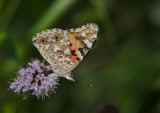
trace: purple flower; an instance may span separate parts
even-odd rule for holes
[[[42,97],[40,98],[44,99],[46,95],[47,96],[49,97],[49,94],[56,91],[54,90],[58,87],[55,86],[58,85],[57,80],[58,82],[57,74],[53,73],[50,73],[50,69],[38,60],[33,60],[33,61],[28,63],[28,67],[26,68],[22,68],[18,71],[18,75],[13,81],[10,85],[10,89],[14,90],[14,92],[18,93],[22,92],[24,93],[28,93],[37,96],[38,98]]]

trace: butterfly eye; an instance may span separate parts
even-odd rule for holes
[[[47,40],[43,38],[39,41],[43,44],[46,44],[47,42]]]

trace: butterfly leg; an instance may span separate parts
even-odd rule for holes
[[[73,76],[73,75],[70,71],[66,77],[66,79],[73,81],[75,81],[72,76]]]
[[[68,76],[66,76],[66,79],[73,81],[75,81],[72,77]]]

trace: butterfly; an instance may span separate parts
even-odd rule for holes
[[[70,80],[73,80],[71,71],[81,62],[92,47],[94,43],[98,38],[99,28],[97,24],[93,23],[87,23],[87,24],[77,28],[73,29],[64,30],[56,28],[52,29],[48,29],[41,31],[43,32],[38,33],[34,36],[32,40],[33,44],[38,50],[42,56],[50,65],[51,70],[55,73],[56,73],[58,77],[64,77]]]

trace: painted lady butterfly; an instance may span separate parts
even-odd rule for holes
[[[40,53],[43,57],[50,65],[50,68],[60,77],[65,77],[70,80],[73,80],[71,72],[83,59],[84,57],[89,51],[92,47],[93,43],[96,41],[99,29],[98,30],[98,25],[97,25],[93,23],[87,23],[87,24],[75,29],[64,30],[56,28],[52,29],[47,29],[41,32],[36,34],[36,36],[34,36],[32,40],[34,45],[39,51]]]

